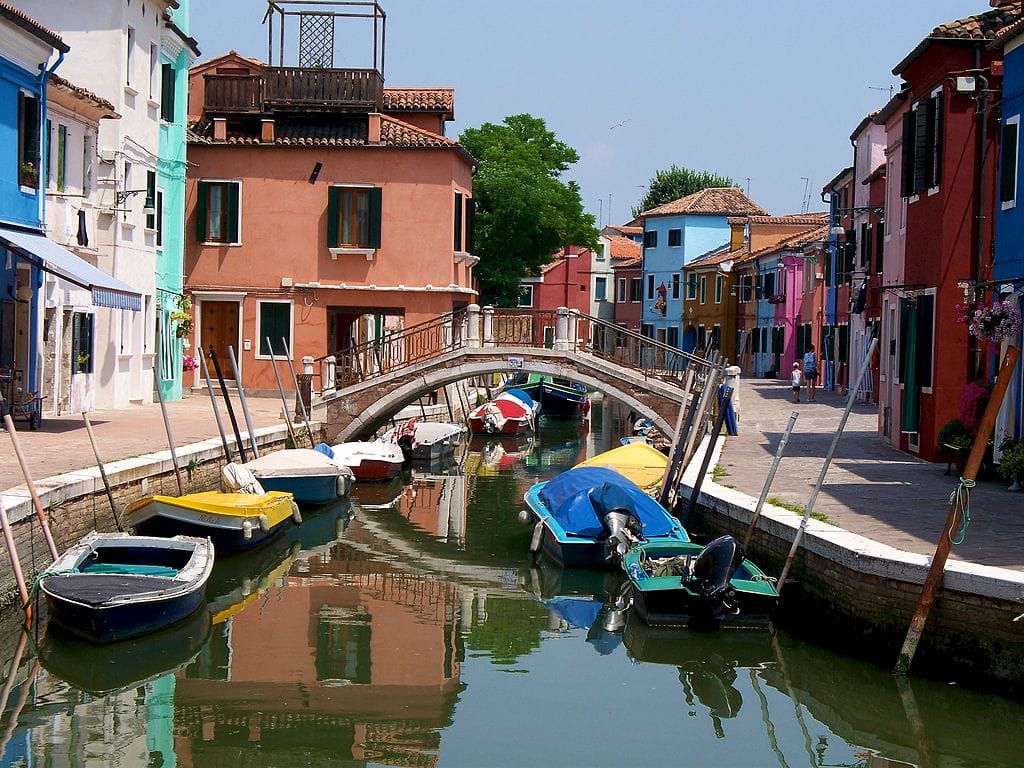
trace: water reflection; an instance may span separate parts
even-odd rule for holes
[[[529,529],[514,523],[526,487],[605,447],[617,436],[610,425],[627,419],[596,406],[589,434],[560,419],[526,444],[473,445],[448,465],[414,466],[393,483],[358,485],[351,504],[306,511],[303,524],[258,550],[218,561],[207,595],[213,627],[178,627],[180,639],[155,638],[101,664],[74,647],[62,654],[45,631],[38,652],[26,638],[0,689],[0,766],[15,765],[383,765],[410,766],[679,764],[709,766],[1015,766],[1024,743],[1015,725],[1024,715],[1022,705],[920,680],[901,688],[887,671],[807,644],[781,630],[702,632],[647,627],[628,608],[621,573],[563,570],[528,556]]]

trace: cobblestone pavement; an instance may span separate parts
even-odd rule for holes
[[[880,439],[877,432],[877,405],[856,404],[849,418],[813,510],[825,514],[831,524],[900,549],[922,554],[933,554],[949,511],[949,493],[957,486],[956,469],[947,477],[945,464],[932,464],[893,449]],[[728,438],[719,463],[719,482],[758,498],[790,414],[796,410],[798,418],[769,495],[788,503],[806,506],[845,407],[846,397],[836,393],[818,391],[815,402],[792,403],[788,382],[757,379],[741,380],[739,434]],[[951,558],[1024,571],[1024,493],[1007,491],[1007,482],[997,476],[980,479],[970,495],[970,522],[965,542],[953,548]]]

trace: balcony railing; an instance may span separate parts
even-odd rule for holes
[[[205,93],[204,106],[207,112],[224,113],[260,113],[300,106],[305,111],[364,111],[380,109],[384,84],[382,75],[374,69],[331,69],[288,67],[267,67],[261,75],[205,74]]]

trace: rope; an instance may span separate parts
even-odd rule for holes
[[[975,486],[975,481],[961,477],[958,486],[950,493],[949,502],[954,508],[960,512],[960,527],[954,537],[953,524],[947,533],[951,544],[956,545],[962,544],[965,539],[970,520],[970,507],[969,503],[970,489]],[[953,520],[957,519],[954,514]]]

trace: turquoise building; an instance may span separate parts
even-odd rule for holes
[[[160,377],[163,396],[168,400],[180,399],[182,395],[182,357],[192,351],[183,349],[183,342],[176,336],[176,325],[171,315],[179,311],[183,285],[186,154],[186,123],[189,68],[199,55],[196,41],[189,36],[189,0],[178,0],[178,8],[171,11],[171,23],[165,26],[161,41],[161,93],[158,162],[153,186],[147,189],[147,201],[152,203],[153,229],[157,231],[156,272],[156,304]]]

